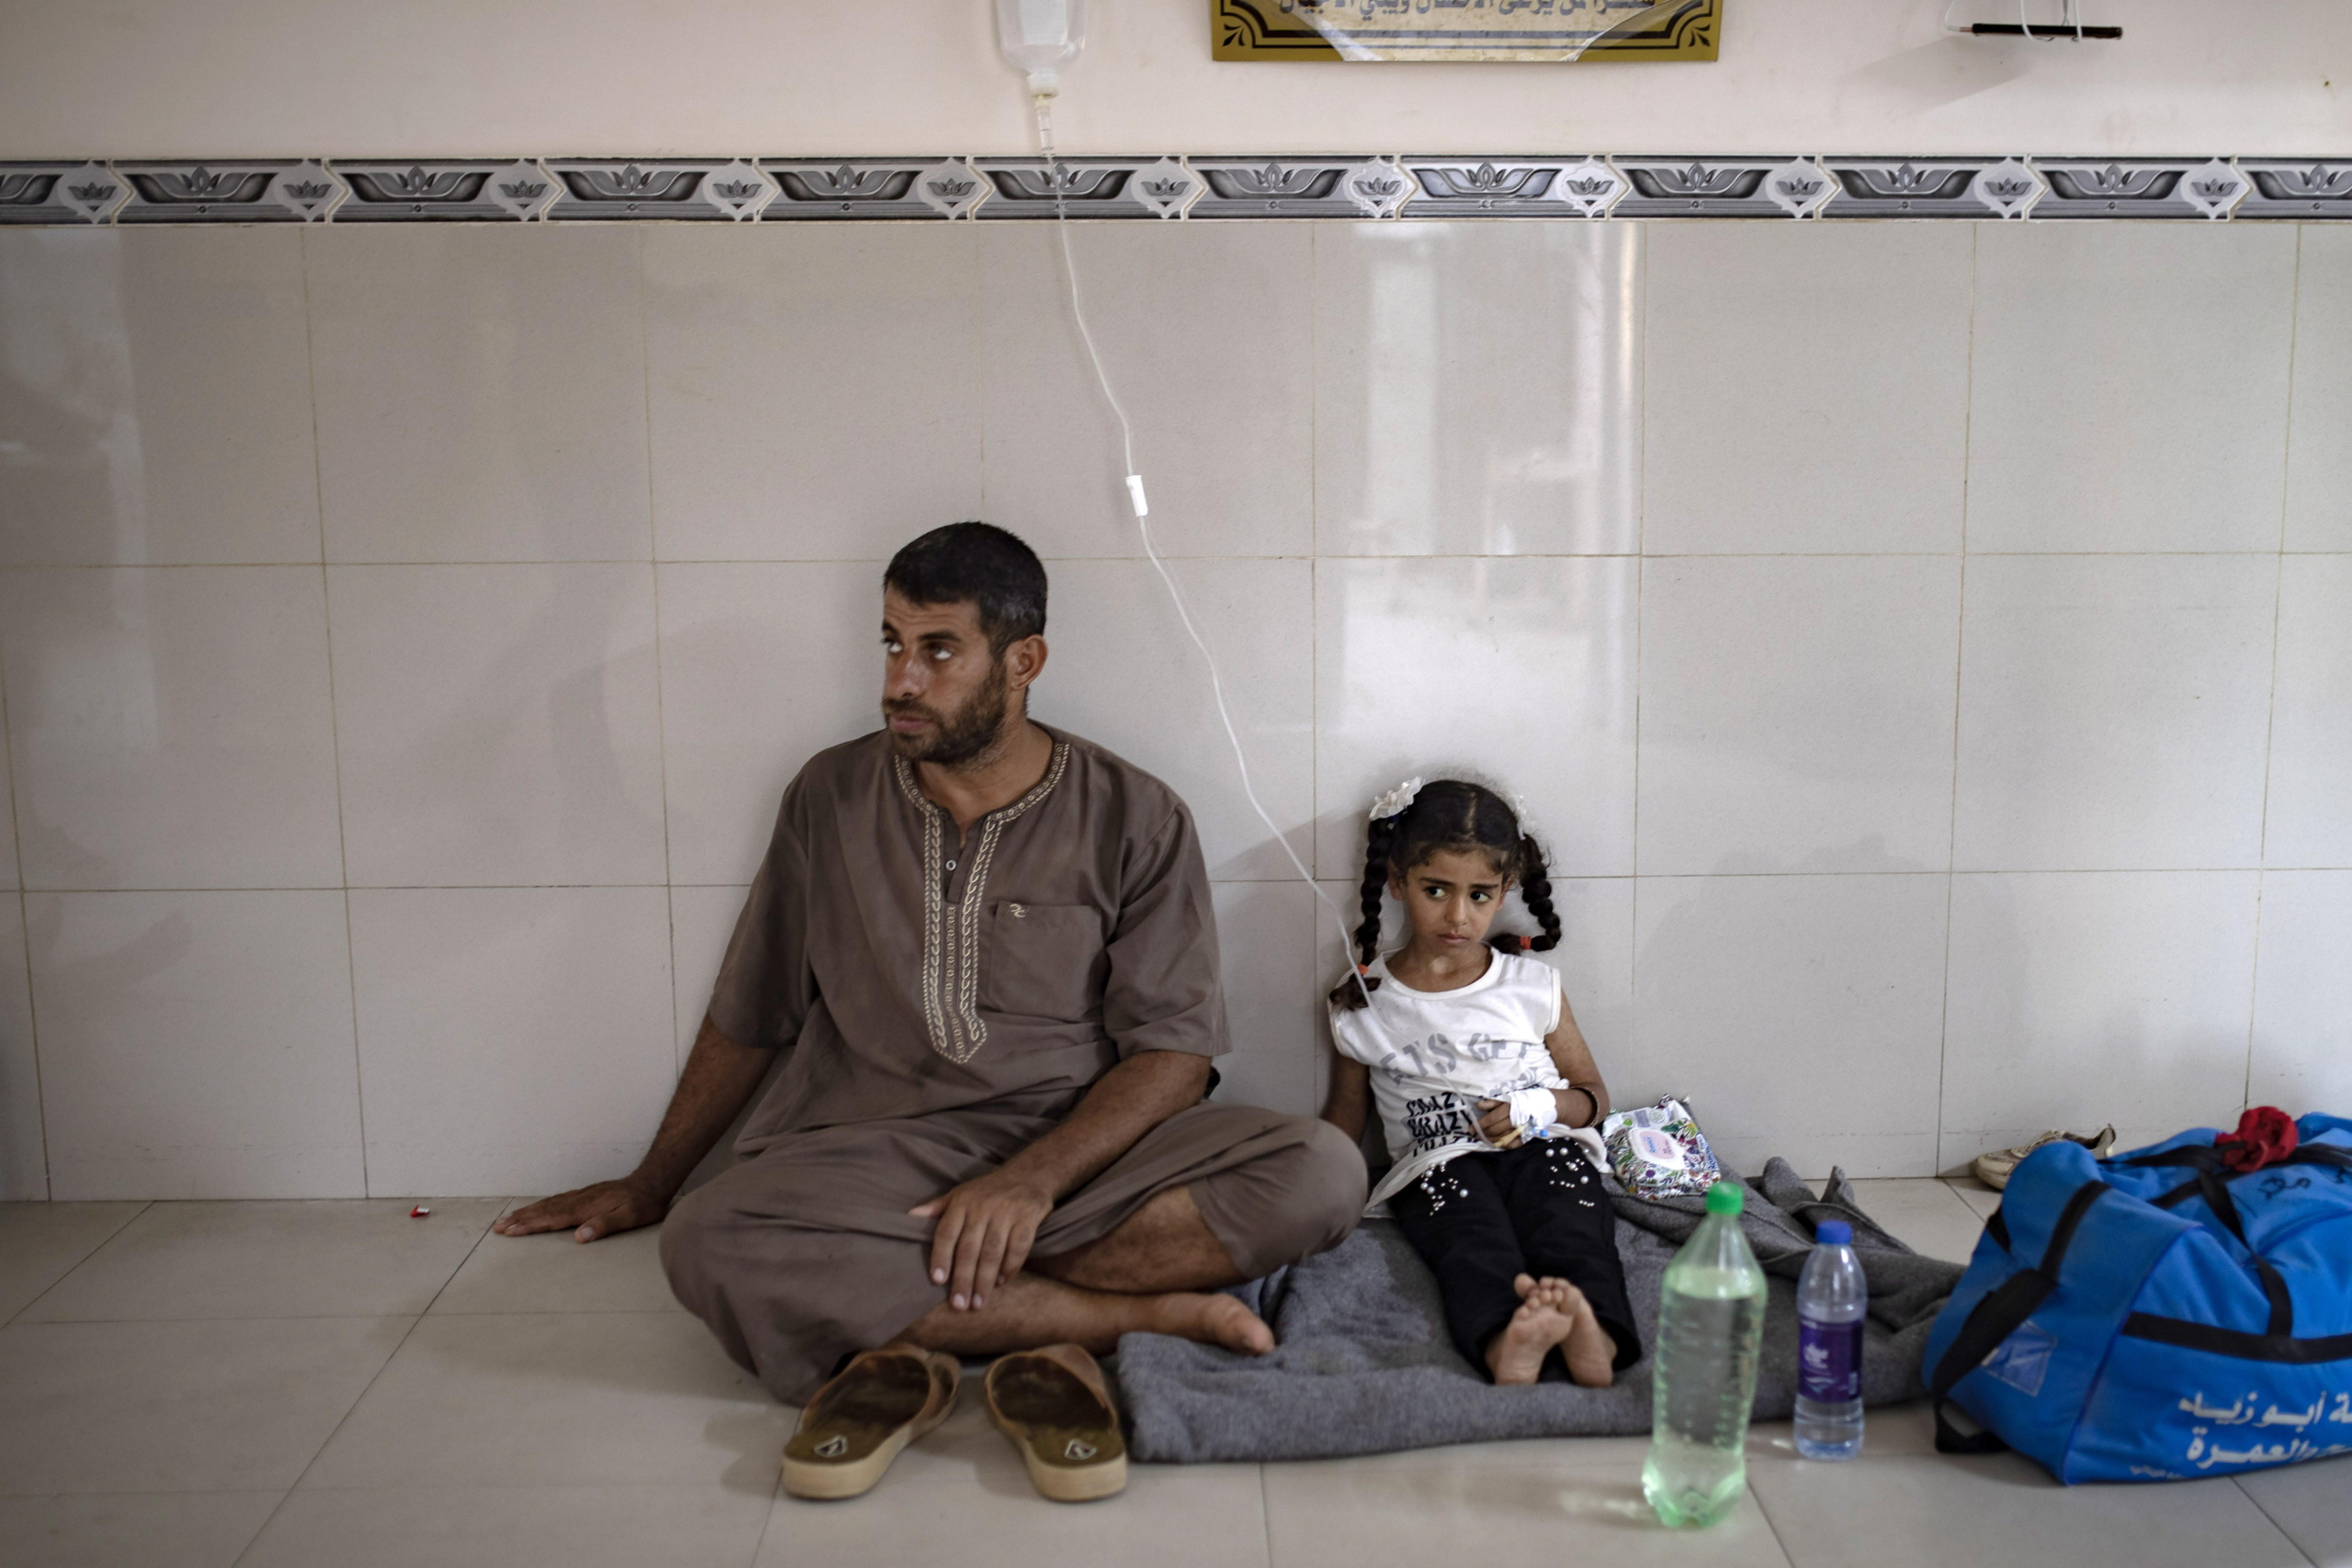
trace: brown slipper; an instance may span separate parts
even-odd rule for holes
[[[902,1343],[860,1352],[808,1402],[781,1458],[783,1490],[803,1499],[846,1499],[870,1490],[906,1445],[938,1426],[952,1408],[962,1373],[958,1359]]]
[[[989,1367],[983,1385],[992,1419],[1021,1452],[1034,1487],[1047,1500],[1067,1502],[1090,1500],[1117,1494],[1127,1483],[1127,1460],[1118,1419],[1100,1371],[1091,1355],[1076,1344],[1063,1343],[1003,1356]]]

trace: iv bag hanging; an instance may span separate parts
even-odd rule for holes
[[[1002,53],[1009,62],[1026,72],[1031,94],[1046,97],[1058,91],[1057,68],[1075,60],[1085,45],[1085,0],[995,0]]]

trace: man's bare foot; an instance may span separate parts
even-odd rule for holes
[[[1151,1331],[1217,1345],[1237,1352],[1255,1355],[1268,1353],[1276,1343],[1269,1326],[1238,1300],[1227,1295],[1173,1291],[1152,1299]]]
[[[1489,1341],[1485,1357],[1496,1385],[1522,1385],[1536,1384],[1549,1351],[1566,1341],[1574,1324],[1560,1293],[1563,1282],[1552,1280],[1537,1281],[1521,1275],[1527,1288],[1519,1289],[1523,1301],[1509,1321]]]

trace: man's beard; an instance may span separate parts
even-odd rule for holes
[[[988,678],[961,710],[948,715],[910,700],[885,700],[882,705],[884,715],[913,714],[931,720],[934,727],[927,732],[910,734],[890,730],[888,738],[895,752],[906,760],[951,767],[967,764],[999,744],[1009,706],[1009,680],[1003,662],[994,664]]]

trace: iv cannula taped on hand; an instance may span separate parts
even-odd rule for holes
[[[995,0],[1001,47],[1006,60],[1024,72],[1032,98],[1041,153],[1046,158],[1055,203],[1055,223],[1074,321],[1099,388],[1120,427],[1126,487],[1145,553],[1166,590],[1186,632],[1208,668],[1215,706],[1234,757],[1244,795],[1316,899],[1328,909],[1341,937],[1341,952],[1351,952],[1347,918],[1322,888],[1255,795],[1246,755],[1226,702],[1217,661],[1193,621],[1181,593],[1158,554],[1150,535],[1144,483],[1135,461],[1132,428],[1104,367],[1084,312],[1068,229],[1067,195],[1053,139],[1051,103],[1058,92],[1058,68],[1075,60],[1085,46],[1085,0]],[[1359,967],[1349,968],[1369,1005],[1372,995]]]

